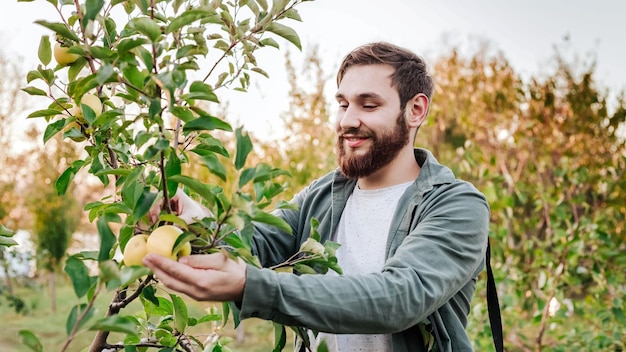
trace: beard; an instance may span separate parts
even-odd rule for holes
[[[387,129],[377,133],[364,126],[357,128],[352,128],[345,130],[338,130],[338,135],[336,143],[337,160],[340,171],[345,176],[352,179],[368,176],[388,165],[393,160],[397,157],[402,148],[408,144],[410,139],[409,128],[404,118],[404,108],[396,120],[396,124],[393,128]],[[364,154],[358,155],[350,149],[346,150],[344,143],[345,138],[343,134],[349,134],[354,137],[369,138],[372,142],[370,146]]]

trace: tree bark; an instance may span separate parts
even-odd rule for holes
[[[50,297],[51,307],[53,313],[56,313],[57,306],[56,303],[56,293],[55,278],[55,274],[54,270],[49,272],[48,283],[49,293]]]

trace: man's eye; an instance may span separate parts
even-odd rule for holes
[[[372,110],[370,109],[374,109],[378,106],[376,105],[364,105],[363,108],[365,109]]]
[[[348,104],[346,103],[340,103],[339,106],[340,109],[346,109],[348,106]]]

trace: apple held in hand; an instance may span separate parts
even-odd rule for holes
[[[156,254],[176,260],[181,257],[191,255],[191,245],[188,241],[184,245],[174,252],[174,246],[179,236],[183,231],[177,227],[170,225],[164,225],[155,229],[150,235],[147,240],[147,252],[150,253]]]
[[[142,261],[143,257],[147,254],[147,241],[149,236],[144,234],[132,236],[127,243],[123,253],[123,260],[124,264],[128,266],[136,265],[143,266]]]
[[[183,231],[177,227],[170,225],[164,225],[155,229],[150,235],[142,234],[131,237],[127,243],[123,253],[123,261],[126,266],[136,265],[143,266],[142,259],[149,253],[157,254],[174,260],[191,254],[191,244],[188,242],[184,243],[179,249],[174,252],[174,246],[178,238]]]

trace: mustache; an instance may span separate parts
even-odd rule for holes
[[[351,127],[346,129],[341,129],[343,128],[338,129],[338,134],[337,134],[339,138],[345,138],[346,135],[349,135],[351,137],[365,138],[374,136],[374,132],[373,134],[372,131],[367,128],[362,127],[360,128],[355,127]]]

